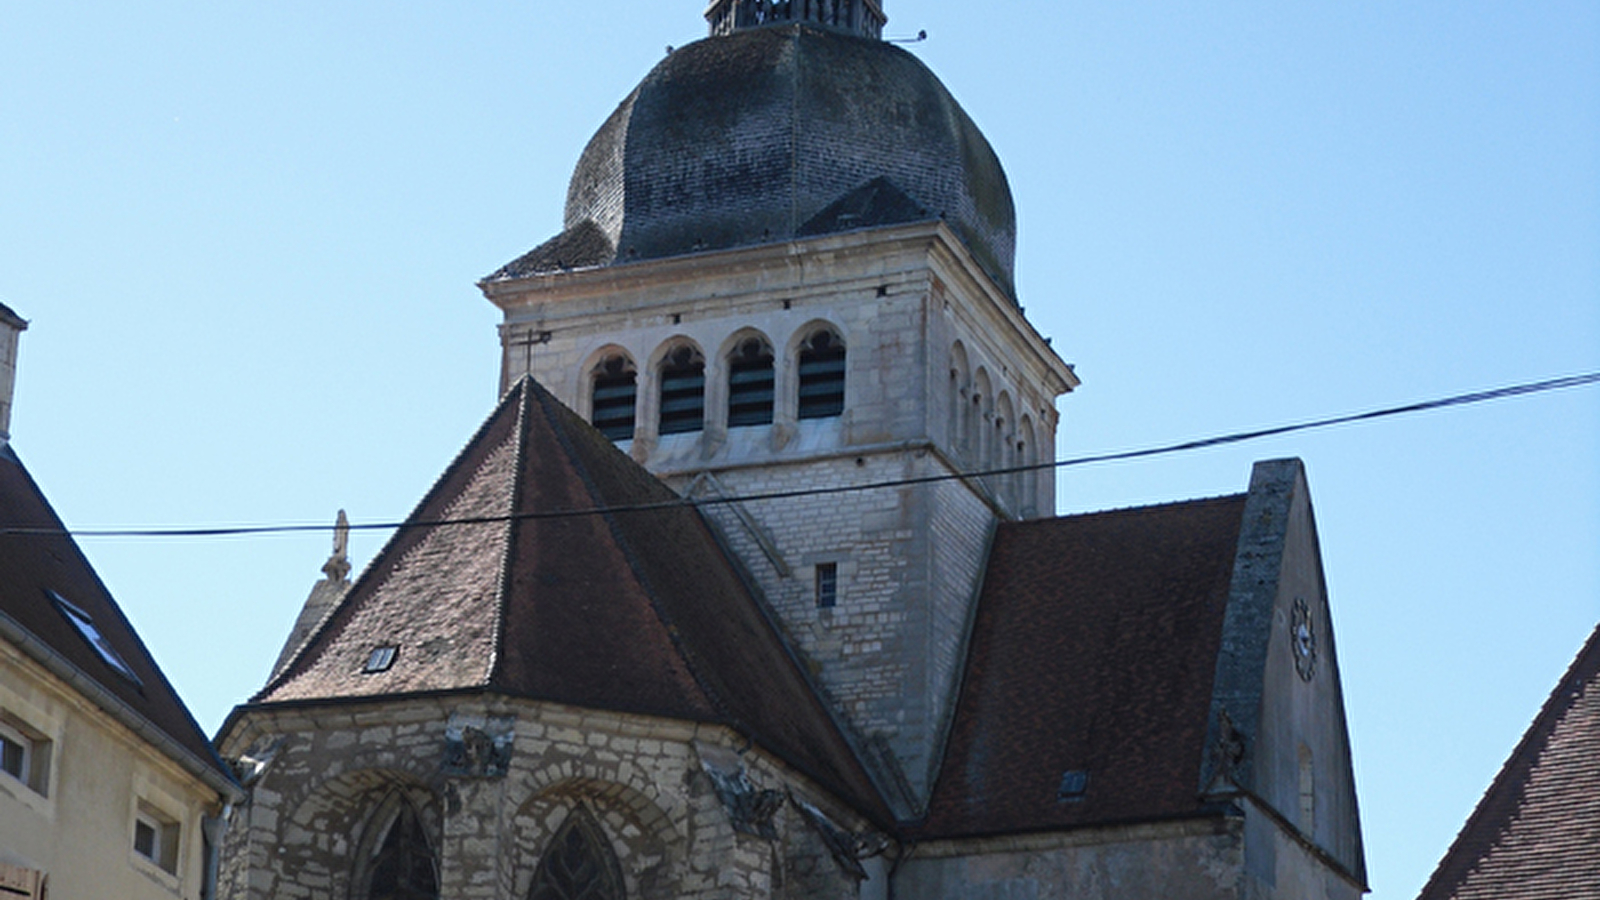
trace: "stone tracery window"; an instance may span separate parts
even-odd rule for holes
[[[439,893],[436,863],[418,815],[409,803],[400,800],[386,833],[367,865],[367,899],[372,900],[437,900]]]
[[[531,884],[528,900],[625,900],[625,886],[617,860],[599,823],[587,809],[581,806],[571,812],[547,845]]]
[[[620,353],[609,356],[596,365],[591,374],[592,403],[591,421],[602,434],[612,441],[628,440],[634,436],[635,412],[637,393],[637,373],[630,359]]]
[[[728,426],[760,425],[772,423],[774,406],[774,355],[767,343],[759,338],[753,337],[741,341],[729,359],[728,370]]]
[[[845,399],[846,349],[843,341],[831,330],[823,328],[812,333],[800,347],[798,371],[799,389],[798,417],[802,419],[835,417],[843,413]]]
[[[693,347],[685,344],[678,346],[669,352],[660,367],[660,417],[659,434],[669,434],[699,431],[704,428],[705,358]]]

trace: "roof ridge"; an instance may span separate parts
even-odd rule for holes
[[[1206,505],[1237,500],[1248,496],[1247,492],[1234,492],[1230,493],[1181,500],[1107,508],[1069,513],[1055,516],[1001,523],[1006,526],[1022,526],[1099,517],[1142,513],[1155,510],[1170,509],[1181,507]]]
[[[528,458],[527,426],[531,399],[525,385],[532,381],[532,375],[524,374],[507,394],[518,394],[517,418],[512,437],[516,444],[516,455],[510,487],[509,508],[511,515],[506,524],[506,549],[502,556],[494,615],[494,631],[490,647],[491,658],[486,667],[484,683],[493,686],[502,674],[505,655],[503,651],[506,632],[507,610],[510,601],[513,566],[522,520],[517,514],[522,508],[524,478],[521,477]]]
[[[643,590],[652,610],[687,669],[711,706],[730,723],[738,724],[737,717],[732,714],[728,703],[708,681],[703,671],[706,667],[686,643],[672,617],[662,607],[659,590],[647,573],[625,531],[616,518],[617,514],[600,491],[583,455],[577,451],[561,415],[549,405],[558,401],[530,375],[523,375],[524,382],[532,385],[542,411],[554,435],[565,451],[574,470],[597,509],[619,551],[627,561],[633,577]]]
[[[439,495],[465,462],[468,455],[499,420],[501,414],[514,399],[518,386],[514,384],[500,398],[491,412],[461,447],[404,519],[368,562],[337,603],[328,610],[316,627],[306,638],[290,660],[254,694],[248,699],[247,704],[259,702],[301,671],[301,667],[312,648],[319,645],[330,627],[357,597],[361,596],[360,590],[375,577],[375,570],[380,561],[389,561],[392,551],[396,560],[404,555],[398,552],[398,543],[412,532],[411,525]]]

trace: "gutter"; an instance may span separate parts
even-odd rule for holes
[[[203,759],[78,667],[7,614],[0,612],[0,636],[16,645],[28,656],[90,700],[103,711],[199,779],[230,803],[240,802],[246,797],[241,787],[223,771],[221,758]]]

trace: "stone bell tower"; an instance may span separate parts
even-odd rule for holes
[[[934,75],[908,52],[878,39],[885,20],[877,0],[718,0],[707,11],[712,37],[669,54],[617,108],[586,147],[571,178],[562,232],[484,279],[479,287],[502,311],[502,389],[529,373],[656,475],[690,498],[739,500],[705,507],[830,700],[852,728],[899,814],[914,815],[926,800],[963,658],[963,640],[994,521],[1051,514],[1055,487],[1051,470],[980,474],[1052,460],[1057,422],[1053,401],[1078,380],[1022,315],[1013,284],[1015,217],[1006,177],[984,137]]]

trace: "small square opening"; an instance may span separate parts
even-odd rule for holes
[[[0,710],[0,772],[19,782],[41,796],[46,794],[49,778],[51,742],[41,734]]]
[[[177,870],[179,835],[178,823],[149,804],[141,802],[135,817],[133,843],[134,852],[168,873],[176,874]]]

